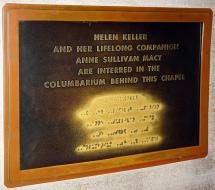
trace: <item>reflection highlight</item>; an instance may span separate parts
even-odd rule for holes
[[[75,150],[78,153],[83,153],[116,149],[141,148],[155,145],[161,143],[163,139],[161,132],[161,128],[162,124],[161,117],[162,110],[164,109],[164,105],[160,102],[152,97],[152,96],[139,93],[112,93],[104,95],[96,96],[90,101],[81,109],[77,110],[76,117],[83,122],[83,126],[87,135],[87,139],[83,140],[82,144],[78,145]]]

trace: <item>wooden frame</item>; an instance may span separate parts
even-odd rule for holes
[[[158,8],[122,7],[101,7],[79,6],[63,6],[41,5],[8,4],[3,7],[4,43],[4,118],[5,168],[5,186],[12,187],[67,179],[93,175],[151,166],[174,162],[203,157],[207,155],[208,143],[208,108],[209,86],[209,73],[210,45],[212,22],[212,9]],[[60,21],[127,21],[134,22],[134,21],[143,22],[203,22],[204,27],[203,36],[201,68],[200,97],[200,145],[198,146],[159,151],[113,158],[102,160],[55,166],[25,170],[20,170],[20,150],[19,146],[20,142],[19,135],[19,35],[18,23],[23,20]]]

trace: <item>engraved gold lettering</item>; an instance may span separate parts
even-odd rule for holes
[[[172,81],[181,80],[185,80],[185,78],[184,74],[170,74],[166,75],[162,75],[161,77],[161,79],[163,82]]]
[[[179,45],[178,43],[175,43],[171,44],[140,44],[136,46],[136,50],[139,51],[170,51],[177,50],[179,49]]]
[[[55,47],[53,49],[53,53],[68,53],[72,52],[72,46],[67,46],[69,45],[65,46],[59,45],[60,46],[55,45]]]
[[[102,41],[107,40],[118,40],[119,39],[118,34],[94,34],[94,39],[95,41],[102,40]]]
[[[94,79],[84,80],[80,80],[76,79],[78,80],[72,80],[62,81],[64,80],[60,81],[61,80],[57,81],[45,81],[43,84],[44,87],[48,89],[59,88],[68,88],[75,87],[92,86],[99,86],[104,85],[106,84],[106,80],[104,79]]]
[[[103,63],[109,63],[124,62],[139,62],[140,58],[139,60],[139,56],[106,56],[104,57],[103,58]]]
[[[97,45],[96,47],[96,51],[99,52],[125,52],[123,51],[127,52],[131,52],[133,50],[133,46],[130,44],[127,45],[125,44],[121,45]]]
[[[133,69],[131,68],[133,67],[110,67],[100,68],[101,67],[97,68],[97,74],[116,74],[127,73],[131,73]]]
[[[147,40],[147,34],[123,34],[122,37],[123,40],[128,40],[126,41],[134,40],[132,41],[137,40]]]
[[[76,64],[85,64],[98,63],[98,57],[77,57],[76,62]]]

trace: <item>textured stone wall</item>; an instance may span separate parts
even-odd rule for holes
[[[212,48],[211,60],[210,89],[209,124],[209,153],[207,158],[181,162],[159,166],[115,173],[96,176],[83,178],[51,183],[29,186],[17,188],[17,190],[94,190],[169,190],[215,190],[215,58],[215,38],[214,25],[213,25]],[[215,12],[215,0],[159,0],[155,1],[141,0],[88,0],[27,0],[13,0],[9,1],[5,0],[1,0],[0,3],[1,8],[6,3],[28,3],[49,4],[53,3],[58,4],[85,5],[96,5],[119,6],[134,6],[157,7],[197,7],[201,8],[206,7],[212,8]],[[0,123],[0,190],[8,189],[3,184],[3,105],[3,87],[2,42],[2,35],[0,35],[0,41],[1,45],[0,50]],[[1,34],[2,29],[0,29]]]

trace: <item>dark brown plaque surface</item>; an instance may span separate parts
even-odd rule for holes
[[[211,24],[212,15],[210,9],[178,9],[103,7],[91,7],[20,5],[9,4],[5,6],[4,11],[5,109],[5,184],[10,187],[91,175],[142,167],[201,157],[207,155],[207,121],[209,64]]]

